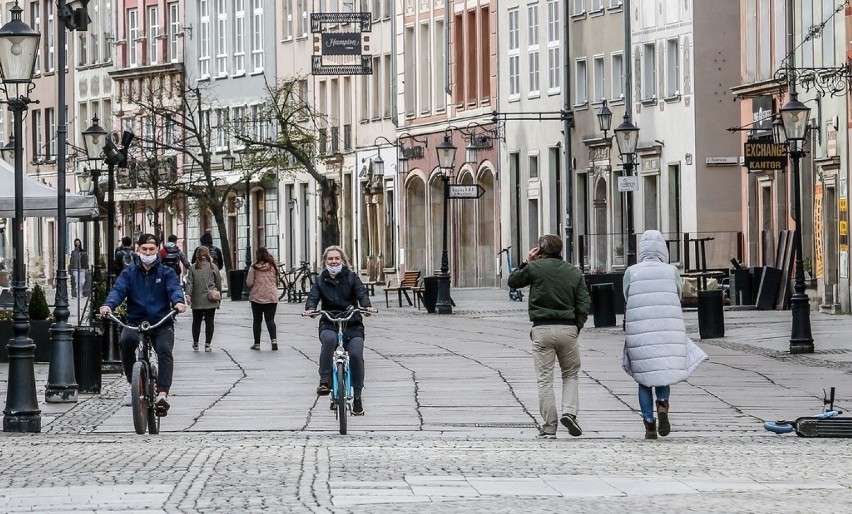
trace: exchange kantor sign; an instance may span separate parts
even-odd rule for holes
[[[480,197],[485,193],[485,189],[481,186],[477,184],[473,185],[450,184],[449,186],[448,197],[452,199],[476,199]]]

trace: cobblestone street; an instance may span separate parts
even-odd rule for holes
[[[821,410],[823,388],[838,387],[837,407],[845,411],[852,397],[852,355],[848,347],[850,318],[813,314],[816,354],[791,356],[788,352],[790,311],[727,311],[725,338],[698,342],[710,357],[688,381],[672,388],[672,435],[656,441],[644,441],[634,382],[620,369],[623,338],[620,328],[594,328],[591,320],[581,334],[583,367],[579,421],[585,434],[577,439],[560,430],[557,440],[537,440],[538,401],[530,354],[525,303],[508,302],[505,290],[455,290],[455,315],[435,317],[410,306],[385,308],[381,292],[373,299],[382,312],[367,321],[365,416],[350,418],[350,435],[340,436],[327,398],[315,396],[317,349],[315,321],[300,317],[301,305],[280,304],[278,318],[280,352],[271,352],[265,333],[262,352],[251,352],[249,305],[226,300],[218,314],[213,353],[191,351],[188,315],[178,319],[172,407],[159,436],[134,435],[130,409],[119,406],[128,386],[116,375],[105,375],[105,388],[100,395],[81,395],[78,404],[42,404],[42,434],[0,434],[0,512],[116,512],[120,511],[211,512],[265,511],[276,512],[586,512],[751,512],[775,509],[836,511],[852,499],[847,461],[852,451],[846,441],[771,435],[762,429],[762,420],[811,415]],[[38,364],[37,379],[41,402],[48,365]],[[687,312],[688,331],[698,340],[696,312]],[[7,365],[2,366],[0,387],[6,388]]]

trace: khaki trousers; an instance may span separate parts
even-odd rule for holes
[[[542,426],[544,432],[554,434],[558,425],[558,420],[553,383],[553,373],[555,364],[558,360],[562,379],[562,414],[577,415],[579,406],[578,375],[581,368],[577,327],[572,325],[543,325],[532,328],[531,337],[533,345],[533,359],[537,380],[540,412],[544,422]]]

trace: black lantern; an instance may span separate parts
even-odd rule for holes
[[[83,137],[83,140],[88,160],[98,160],[103,158],[105,141],[107,136],[107,131],[98,124],[99,120],[96,115],[92,121],[92,125],[81,133]]]
[[[600,130],[604,133],[604,138],[606,138],[609,130],[611,130],[612,116],[612,111],[608,108],[607,101],[603,100],[600,108],[596,116],[597,116]]]
[[[384,166],[385,164],[383,159],[379,153],[373,160],[373,172],[374,176],[378,177],[382,177],[384,174]]]
[[[445,135],[443,140],[436,148],[438,158],[439,166],[444,173],[451,173],[454,167],[455,156],[457,148],[451,141],[449,136]]]
[[[229,153],[221,158],[223,170],[228,172],[233,171],[235,167],[236,157],[229,152]]]
[[[614,130],[616,142],[619,150],[619,154],[624,155],[630,155],[635,154],[638,142],[639,128],[632,124],[629,119],[626,119]]]

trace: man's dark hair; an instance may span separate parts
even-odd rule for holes
[[[124,236],[121,241],[123,246],[130,246],[132,242],[132,239],[128,236]]]
[[[206,233],[202,235],[201,234],[200,240],[201,244],[207,246],[212,245],[213,243],[213,239],[211,234],[210,233]]]
[[[539,253],[548,256],[557,256],[561,255],[563,247],[562,239],[557,234],[547,234],[542,236],[538,239]]]
[[[172,234],[168,236],[167,240],[170,242],[176,243],[178,239],[176,235]]]
[[[137,243],[139,245],[148,244],[152,243],[158,246],[159,244],[159,239],[155,235],[148,233],[144,233],[139,236]]]

